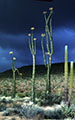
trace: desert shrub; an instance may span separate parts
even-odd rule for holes
[[[75,105],[72,104],[69,108],[66,104],[62,107],[62,111],[65,117],[69,117],[74,118],[75,116]]]
[[[60,103],[62,100],[62,96],[60,94],[60,96],[56,94],[52,93],[50,96],[46,96],[44,92],[40,98],[40,102],[42,102],[39,104],[43,105],[47,105],[60,104]]]

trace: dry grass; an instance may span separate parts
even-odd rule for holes
[[[25,69],[20,69],[20,70],[23,74],[23,75],[22,79],[21,79],[17,77],[16,80],[16,88],[17,94],[23,94],[23,96],[30,96],[31,92],[31,77],[32,73],[31,70],[33,70],[29,67],[26,67],[26,69],[24,68]],[[59,65],[55,66],[54,67],[52,71],[51,77],[52,89],[52,93],[59,94],[59,92],[60,90],[62,94],[64,91],[65,82],[64,78],[63,67],[62,65],[57,66]],[[40,96],[45,90],[45,85],[46,75],[46,71],[45,67],[41,68],[40,66],[40,69],[38,65],[36,68],[35,83],[36,96],[40,97]],[[9,96],[12,94],[13,87],[12,86],[12,80],[13,80],[11,74],[12,76],[12,72],[11,71],[7,71],[5,75],[4,73],[2,78],[0,78],[0,95],[4,95]],[[74,78],[73,91],[73,95],[75,99],[75,97],[75,74],[74,73]],[[11,77],[9,77],[10,75]]]
[[[27,73],[23,72],[23,78],[21,79],[17,77],[16,80],[16,87],[17,95],[22,96],[20,97],[30,96],[31,94],[31,71],[30,73],[26,74]],[[55,68],[54,71],[51,75],[52,91],[53,94],[59,94],[59,91],[60,89],[62,96],[64,92],[64,90],[65,83],[64,76],[63,72],[60,72],[60,68],[58,73]],[[44,73],[42,68],[41,70],[38,71],[40,72],[36,72],[35,84],[36,86],[35,88],[36,92],[36,96],[39,97],[42,95],[45,90],[45,85],[46,75],[46,71],[44,71]],[[12,85],[12,80],[13,80],[11,76],[10,78],[8,74],[7,76],[8,76],[7,78],[6,75],[3,75],[2,79],[1,77],[0,80],[0,95],[11,96],[13,88]],[[0,120],[10,120],[11,118],[15,118],[17,120],[29,120],[25,118],[22,118],[22,119],[15,115],[16,116],[8,116],[10,117],[6,116],[2,116],[2,112],[0,112]],[[73,87],[73,91],[72,100],[75,105],[75,85],[74,87],[75,83],[75,71],[74,73],[74,77],[73,81],[74,79]],[[41,117],[39,116],[37,116],[33,119],[31,120],[37,120]],[[6,107],[12,106],[11,104]],[[40,120],[43,120],[43,116],[42,119]],[[29,72],[29,70],[27,71]]]

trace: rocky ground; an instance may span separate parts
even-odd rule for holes
[[[33,102],[31,102],[29,97],[26,97],[22,98],[16,97],[15,99],[11,99],[11,97],[7,97],[3,96],[4,97],[0,97],[0,120],[30,120],[28,119],[35,120],[52,119],[50,120],[55,119],[59,119],[63,118],[62,106],[65,104],[61,103],[60,105],[55,104],[52,106],[40,106],[37,104],[33,104]],[[64,118],[66,120],[71,120],[71,118],[66,119]]]
[[[35,86],[36,100],[37,101],[36,104],[33,104],[30,99],[29,97],[31,96],[31,80],[32,74],[31,69],[32,71],[32,66],[20,68],[19,70],[22,74],[22,76],[20,78],[16,72],[16,97],[15,99],[11,99],[11,98],[13,91],[13,80],[12,71],[10,70],[3,73],[0,73],[0,120],[30,120],[28,119],[34,120],[32,119],[36,120],[51,119],[51,120],[60,119],[62,118],[66,120],[70,120],[74,118],[75,108],[75,74],[74,75],[73,91],[72,94],[71,100],[71,104],[73,104],[71,108],[71,110],[67,108],[66,107],[65,116],[63,113],[61,109],[62,108],[62,104],[60,104],[64,99],[64,87],[65,83],[64,78],[64,71],[63,66],[65,65],[57,64],[52,67],[51,81],[51,85],[52,99],[53,105],[51,106],[47,106],[49,105],[47,99],[45,102],[44,97],[45,88],[46,76],[46,70],[44,66],[36,66]],[[41,100],[43,104],[40,105],[39,99],[40,100]],[[71,118],[65,119],[65,118],[69,117],[72,116]],[[10,97],[5,97],[5,96],[9,96]],[[75,69],[74,68],[74,72],[75,73]],[[73,111],[72,109],[73,107]]]

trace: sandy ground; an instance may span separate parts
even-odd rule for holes
[[[2,115],[3,114],[3,112],[0,112],[0,120],[14,120],[15,119],[15,120],[43,120],[43,118],[40,118],[40,116],[37,116],[32,119],[21,118],[18,116],[17,115],[13,115],[13,116],[4,116]],[[39,118],[40,118],[40,119]],[[44,119],[45,120],[45,119]]]
[[[24,120],[26,119],[21,119],[17,116],[5,116],[1,115],[4,113],[2,112],[0,112],[0,120],[12,120],[10,119],[15,118],[17,120]]]

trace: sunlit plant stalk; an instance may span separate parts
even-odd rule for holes
[[[65,102],[69,101],[68,100],[68,47],[69,46],[65,45],[65,63],[64,70],[65,82],[65,92],[64,90],[65,94]]]
[[[32,77],[31,82],[32,80],[32,84],[31,97],[32,101],[35,102],[35,62],[36,48],[36,38],[33,37],[33,30],[36,28],[32,27],[31,28],[32,33],[27,35],[29,36],[29,47],[32,55],[33,61],[33,66]]]
[[[73,61],[71,61],[70,66],[70,86],[69,93],[68,106],[70,106],[72,93],[73,85]]]
[[[47,74],[46,87],[46,92],[50,97],[51,91],[51,66],[53,51],[53,45],[52,32],[52,20],[53,8],[49,8],[50,12],[48,17],[46,17],[47,12],[45,11],[43,12],[45,20],[46,25],[45,25],[46,39],[47,53],[46,52],[47,58],[47,63],[46,61],[44,49],[43,44],[43,40],[44,36],[42,33],[41,38],[42,36],[41,44],[43,53],[44,63],[47,68]],[[50,22],[50,28],[49,30],[49,25],[48,25]],[[50,46],[49,43],[49,39],[50,41]]]
[[[70,66],[70,91],[72,91],[73,85],[73,61],[71,61]]]

